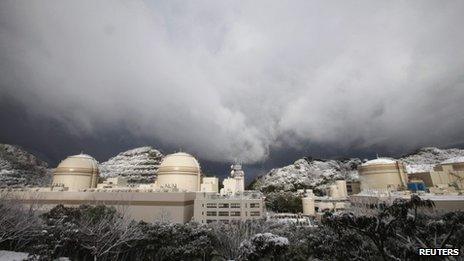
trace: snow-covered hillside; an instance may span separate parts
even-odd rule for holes
[[[47,163],[17,146],[5,144],[0,144],[0,187],[11,186],[13,187],[18,186],[38,186],[47,185],[50,181],[51,176],[50,172],[47,168]]]
[[[129,182],[134,183],[153,183],[156,176],[156,172],[160,163],[164,156],[157,150],[149,146],[132,149],[124,152],[123,152],[105,162],[100,164],[100,176],[105,177],[124,176],[129,178]]]
[[[446,160],[458,157],[464,157],[464,150],[452,148],[453,149],[441,149],[433,147],[426,147],[404,156],[399,159],[406,164],[406,168],[408,173],[422,172],[426,172],[432,170],[433,166]]]
[[[307,158],[307,157],[296,161],[291,165],[280,168],[273,169],[265,175],[257,179],[252,185],[253,189],[257,189],[266,192],[278,190],[293,191],[303,188],[310,188],[322,186],[336,179],[358,180],[357,167],[361,162],[361,160],[357,158],[337,160],[326,160]]]

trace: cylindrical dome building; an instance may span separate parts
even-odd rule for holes
[[[401,188],[405,188],[407,183],[407,178],[405,168],[402,162],[395,160],[387,158],[379,158],[377,159],[371,160],[364,163],[358,167],[358,171],[360,176],[361,184],[361,190],[373,189],[380,190],[397,190]]]
[[[172,154],[168,155],[164,158],[159,167],[157,174],[157,184],[160,188],[175,187],[182,191],[189,191],[193,192],[200,191],[201,171],[200,166],[198,162],[192,155],[182,152]]]
[[[92,157],[83,153],[78,155],[70,156],[61,162],[54,171],[52,187],[53,186],[65,187],[71,190],[77,189],[94,188],[97,186],[97,181],[99,173],[98,162]]]
[[[309,215],[314,216],[315,214],[315,198],[313,193],[312,190],[308,189],[307,191],[306,189],[306,196],[302,198],[302,202],[303,212],[304,215]]]

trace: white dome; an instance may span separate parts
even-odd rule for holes
[[[157,173],[157,183],[159,187],[170,187],[174,186],[180,190],[191,191],[199,191],[200,187],[200,181],[201,171],[200,166],[196,158],[191,155],[187,153],[181,152],[176,153],[172,154],[166,156],[161,163]]]
[[[396,162],[397,161],[391,158],[376,158],[378,159],[371,160],[366,162],[361,165],[364,166],[375,165],[390,164],[395,164]]]
[[[55,172],[62,172],[60,171],[68,172],[72,173],[73,172],[79,173],[81,171],[87,173],[93,172],[94,170],[98,170],[98,162],[92,157],[86,154],[79,154],[77,155],[69,156],[64,160],[60,162],[60,163],[55,170]]]
[[[188,168],[200,169],[200,166],[197,160],[191,155],[187,153],[182,152],[178,152],[178,153],[171,154],[166,156],[161,163],[159,169],[158,173],[168,169],[169,168],[173,167],[178,168],[175,170],[180,170]]]
[[[67,157],[66,159],[60,162],[60,163],[54,171],[53,182],[53,186],[61,186],[73,189],[89,188],[96,187],[96,184],[99,172],[98,166],[98,162],[92,157],[86,154],[80,154]]]

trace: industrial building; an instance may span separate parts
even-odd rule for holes
[[[407,184],[407,179],[405,167],[402,162],[393,159],[385,158],[379,158],[372,160],[368,161],[362,164],[358,168],[358,172],[360,177],[361,185],[361,190],[373,189],[384,190],[401,190],[406,188]]]
[[[306,189],[305,192],[303,199],[302,197],[303,213],[304,215],[313,216],[321,216],[326,211],[333,211],[344,210],[348,208],[349,206],[347,187],[346,180],[338,180],[333,184],[328,186],[326,190],[326,196],[318,197],[314,195],[312,189]]]
[[[393,203],[396,199],[400,199],[409,200],[412,194],[410,191],[399,191],[387,193],[383,192],[370,191],[366,191],[359,194],[350,196],[350,202],[352,211],[360,210],[360,212],[365,214],[369,213],[369,210],[375,208],[381,204],[385,204],[389,205]],[[421,199],[426,200],[430,200],[434,202],[435,206],[435,210],[447,212],[448,211],[464,211],[464,196],[454,195],[436,195],[428,193],[426,194],[420,194],[418,195]]]
[[[201,223],[222,222],[229,223],[229,222],[259,219],[263,217],[265,208],[264,204],[263,195],[258,191],[243,191],[241,192],[225,195],[214,193],[209,193],[205,192],[201,193],[197,193],[194,204],[194,221]]]
[[[405,168],[403,163],[397,160],[385,158],[380,158],[369,161],[363,164],[358,168],[361,184],[361,192],[350,196],[351,210],[361,209],[365,211],[382,203],[386,204],[390,204],[397,199],[409,199],[413,193],[424,199],[432,200],[435,204],[435,209],[441,211],[447,211],[464,210],[464,196],[460,195],[464,190],[464,157],[447,160],[435,166],[432,171],[426,172],[406,174]]]
[[[348,195],[350,195],[357,194],[361,192],[361,188],[360,183],[359,181],[346,181],[347,187],[347,191]]]
[[[244,173],[241,164],[235,163],[231,167],[230,177],[223,180],[224,188],[222,188],[220,193],[214,192],[207,192],[197,193],[197,194],[194,204],[194,220],[200,223],[223,222],[229,222],[250,220],[263,218],[265,209],[264,202],[264,198],[261,192],[257,191],[245,191],[244,187]]]
[[[464,157],[457,157],[455,158],[449,159],[435,166],[430,172],[426,172],[416,173],[409,174],[409,178],[412,179],[421,180],[429,190],[435,194],[456,194],[464,192]]]
[[[161,221],[165,222],[182,223],[188,222],[192,219],[194,202],[196,196],[194,192],[160,192],[149,190],[130,188],[122,188],[70,190],[66,191],[52,190],[49,188],[40,188],[35,189],[26,189],[9,191],[7,195],[12,196],[19,201],[26,204],[36,206],[42,211],[48,210],[59,204],[66,206],[78,206],[83,204],[94,205],[102,205],[114,207],[120,213],[129,218],[137,220],[142,220],[146,222]]]
[[[8,195],[15,198],[25,204],[36,205],[45,210],[49,209],[56,205],[75,206],[83,204],[101,204],[114,207],[123,214],[137,220],[143,220],[147,222],[160,221],[184,223],[194,220],[204,223],[215,221],[260,219],[264,217],[264,197],[260,192],[244,190],[244,172],[239,164],[232,165],[231,176],[224,181],[225,185],[220,194],[218,192],[219,186],[217,177],[202,177],[201,168],[196,158],[189,154],[182,152],[166,155],[161,163],[157,173],[158,177],[154,184],[129,185],[126,178],[120,177],[109,178],[101,183],[97,184],[99,177],[98,162],[89,155],[83,154],[71,156],[62,161],[54,171],[53,181],[50,187],[8,190]],[[216,206],[215,210],[210,209],[212,205]]]
[[[231,168],[230,177],[224,179],[223,184],[224,187],[221,190],[221,195],[231,194],[235,194],[235,193],[244,191],[245,189],[244,172],[243,172],[241,164],[236,164],[231,165]]]
[[[98,162],[94,158],[88,155],[80,153],[81,154],[68,157],[64,160],[60,162],[56,169],[54,171],[53,178],[52,187],[61,187],[72,190],[78,189],[93,188],[97,187],[98,175],[99,177]]]

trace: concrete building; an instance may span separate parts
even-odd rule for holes
[[[221,195],[240,193],[244,191],[245,189],[244,172],[243,172],[241,164],[236,163],[231,166],[231,168],[230,177],[225,179],[224,178],[223,185],[224,186],[221,190]]]
[[[201,173],[200,166],[198,162],[192,155],[182,152],[171,154],[166,156],[161,163],[157,173],[157,177],[156,186],[160,188],[176,188],[180,191],[186,191],[195,192],[200,191]]]
[[[205,192],[197,194],[195,201],[194,212],[194,220],[200,223],[223,222],[243,221],[264,218],[264,198],[261,192],[257,191],[245,191],[244,186],[244,177],[245,175],[241,165],[236,163],[231,166],[230,177],[226,178],[223,183],[224,187],[219,195],[217,192],[213,193],[209,193]]]
[[[410,179],[420,180],[424,182],[425,186],[429,189],[429,191],[435,194],[455,194],[464,193],[464,157],[457,157],[445,161],[437,165],[429,172],[412,173],[408,175]]]
[[[245,192],[223,195],[215,193],[197,193],[194,205],[194,221],[201,223],[222,222],[229,222],[251,220],[256,219],[260,219],[264,217],[264,199],[262,194],[258,191],[243,191]]]
[[[217,177],[203,177],[200,189],[201,192],[211,192],[218,193],[219,191],[219,181]]]
[[[433,169],[430,173],[430,178],[431,182],[434,187],[447,186],[455,188],[457,192],[464,193],[464,157],[458,157],[447,160],[436,166]]]
[[[409,200],[412,194],[410,191],[398,191],[394,192],[386,191],[381,192],[381,191],[376,190],[374,191],[364,191],[359,194],[350,196],[351,210],[356,211],[357,210],[362,213],[368,213],[374,209],[381,204],[385,204],[389,205],[393,203],[396,199],[400,199]],[[444,212],[451,211],[464,211],[464,196],[454,195],[436,195],[428,193],[424,194],[420,194],[418,195],[421,199],[425,200],[427,199],[433,201],[435,205],[435,210]]]
[[[92,157],[88,155],[84,154],[78,154],[80,155],[68,156],[65,160],[61,161],[55,170],[54,169],[52,187],[62,187],[66,189],[72,190],[88,188],[95,188],[97,184],[99,172],[98,167],[98,162]]]
[[[346,182],[347,190],[347,194],[350,195],[357,194],[361,192],[361,188],[360,183],[359,181],[348,181]]]
[[[347,190],[347,185],[345,180],[337,180],[336,179],[335,184],[329,185],[329,187],[327,189],[326,194],[335,199],[346,199],[348,195]]]
[[[345,180],[338,180],[333,184],[328,186],[326,190],[326,196],[319,197],[314,195],[312,189],[306,189],[304,196],[302,199],[303,214],[309,216],[321,216],[326,211],[333,211],[344,210],[349,207],[348,198],[347,186]]]
[[[101,183],[98,183],[97,186],[98,189],[110,188],[127,187],[129,186],[128,179],[127,177],[118,176],[116,177],[110,177],[105,180]]]
[[[390,190],[398,190],[405,189],[407,184],[407,178],[405,168],[402,162],[393,159],[385,158],[379,158],[377,159],[371,160],[364,163],[357,168],[359,173],[361,184],[361,190],[371,189]]]
[[[86,189],[75,191],[55,191],[50,188],[35,189],[19,189],[6,192],[8,196],[22,203],[39,207],[40,211],[46,211],[59,204],[67,206],[78,206],[83,204],[112,206],[120,213],[130,218],[147,222],[161,221],[165,222],[182,223],[188,222],[192,219],[194,208],[195,192],[160,192],[130,188],[110,189]]]
[[[303,214],[305,215],[314,216],[315,214],[315,195],[314,195],[312,190],[311,189],[307,189],[305,193],[305,195],[302,199]]]

